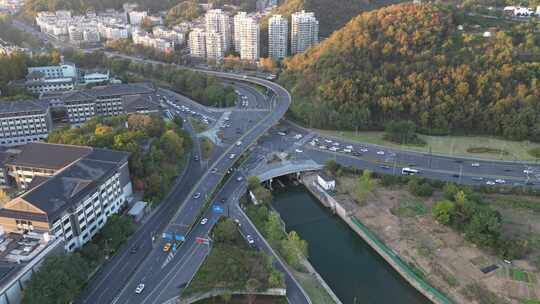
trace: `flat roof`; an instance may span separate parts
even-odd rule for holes
[[[0,113],[4,114],[13,113],[27,112],[34,111],[40,111],[45,112],[48,108],[46,102],[37,100],[21,100],[17,101],[0,101]]]

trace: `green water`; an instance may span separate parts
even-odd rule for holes
[[[280,214],[285,223],[288,231],[293,230],[297,231],[302,238],[309,242],[309,259],[312,264],[338,297],[345,304],[402,304],[431,303],[426,298],[410,285],[390,266],[340,219],[319,203],[316,198],[312,196],[304,186],[298,186],[289,185],[284,189],[275,189],[273,206]]]

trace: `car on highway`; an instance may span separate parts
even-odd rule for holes
[[[366,148],[361,148],[360,151],[364,153],[368,152],[369,150]]]
[[[491,181],[486,181],[486,185],[491,185],[489,186],[494,185],[495,185],[495,182]]]
[[[478,167],[481,165],[479,163],[475,162],[476,163],[472,163],[471,166],[474,167]]]
[[[241,176],[237,177],[236,181],[237,180],[239,182],[240,182],[244,179],[242,178],[244,177]]]
[[[138,246],[133,246],[130,251],[131,254],[133,254],[137,253],[138,249]]]
[[[135,293],[138,294],[142,293],[142,292],[144,289],[145,285],[142,283],[138,284],[138,285],[135,290]]]
[[[335,152],[339,149],[337,147],[333,146],[328,149],[331,151]]]
[[[172,244],[168,242],[166,243],[165,244],[163,248],[163,252],[169,252],[169,249],[170,251],[172,245],[170,245]]]
[[[475,181],[481,181],[484,179],[481,177],[472,177],[472,180]]]
[[[529,169],[527,169],[523,170],[523,173],[526,174],[532,174],[533,172],[533,171]]]
[[[197,161],[199,160],[199,156],[198,155],[194,155],[194,160]]]
[[[197,199],[201,197],[201,194],[202,193],[198,192],[194,194],[193,197],[195,199]]]
[[[346,153],[352,153],[352,149],[345,148],[344,150],[343,148],[343,152]]]
[[[295,152],[297,153],[301,153],[304,151],[300,149],[295,149]]]
[[[377,151],[376,154],[379,155],[385,155],[385,152],[383,151]]]
[[[242,141],[237,141],[236,144],[236,146],[240,146],[242,143]]]
[[[288,135],[284,132],[280,131],[276,133],[281,136],[285,136]]]
[[[328,148],[326,146],[322,145],[318,147],[320,148],[319,149],[325,150]]]
[[[247,235],[246,238],[249,244],[252,245],[254,244],[254,240],[252,236],[251,235]]]
[[[496,179],[495,182],[499,184],[503,184],[507,182],[503,179]]]
[[[328,144],[332,143],[332,140],[328,139],[323,140],[327,143],[330,143]]]
[[[234,159],[236,156],[237,155],[233,153],[232,152],[229,156],[230,159]]]
[[[217,171],[217,167],[216,169],[215,167],[211,169],[211,173],[215,174],[216,172],[217,174],[218,169]]]
[[[200,223],[201,225],[205,225],[208,221],[208,218],[203,218]]]
[[[298,140],[302,138],[304,136],[301,134],[297,134],[293,137]]]

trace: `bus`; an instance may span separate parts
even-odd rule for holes
[[[419,174],[419,170],[410,168],[408,168],[407,167],[402,169],[402,174],[405,175],[414,175]]]

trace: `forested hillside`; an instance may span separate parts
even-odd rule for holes
[[[421,129],[436,132],[459,132],[493,134],[515,139],[540,140],[540,63],[526,60],[524,54],[539,51],[540,40],[533,25],[522,25],[505,33],[496,31],[491,38],[484,38],[481,33],[466,33],[456,29],[461,20],[456,12],[431,5],[418,5],[406,4],[392,6],[362,14],[354,19],[324,42],[304,54],[300,54],[285,62],[286,68],[279,80],[293,91],[294,98],[291,113],[295,118],[310,126],[321,128],[352,129],[381,129],[388,121],[407,119],[414,121]]]

